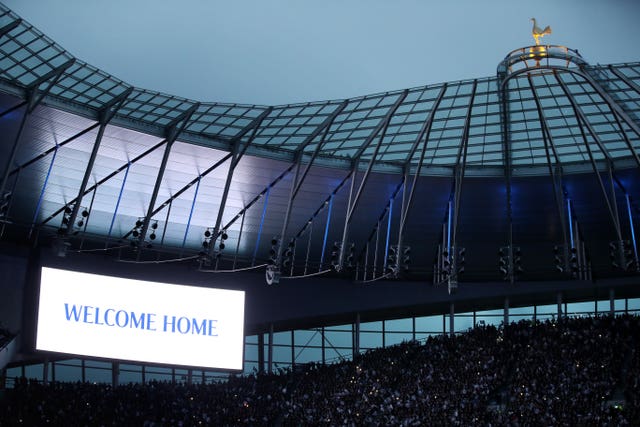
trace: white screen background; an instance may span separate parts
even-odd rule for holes
[[[68,271],[42,267],[37,326],[36,349],[40,350],[134,361],[235,370],[241,370],[243,366],[244,324],[244,291],[237,291],[159,283]],[[107,308],[137,313],[155,313],[155,330],[102,325],[72,320],[67,320],[64,303],[101,308],[99,321],[104,321],[103,314]],[[217,320],[216,336],[209,336],[163,332],[165,314],[169,316]],[[87,320],[94,321],[91,314]]]

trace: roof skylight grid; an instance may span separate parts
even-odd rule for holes
[[[453,166],[457,162],[466,116],[470,113],[467,165],[475,167],[501,165],[503,145],[497,77],[491,77],[387,92],[340,100],[274,106],[268,116],[259,123],[252,144],[289,152],[295,151],[305,144],[304,151],[310,155],[324,139],[319,155],[349,159],[359,155],[363,160],[370,159],[383,132],[380,126],[402,95],[404,100],[390,116],[376,161],[402,164],[408,161],[413,165],[418,161],[419,148],[416,141],[444,86],[445,92],[434,114],[431,130],[427,138],[424,164],[428,166]],[[640,138],[609,106],[589,81],[575,76],[573,72],[541,68],[510,80],[509,106],[511,157],[519,166],[536,165],[546,162],[542,128],[534,97],[538,99],[554,145],[562,162],[583,162],[589,160],[583,136],[584,132],[594,155],[604,156],[586,125],[590,125],[598,134],[598,139],[612,158],[626,158],[632,155],[627,146],[640,147]],[[0,4],[0,29],[14,22],[20,22],[0,38],[0,79],[22,89],[74,58],[66,51]],[[49,98],[60,100],[73,111],[76,105],[80,115],[87,115],[87,109],[98,111],[131,87],[128,84],[82,61],[76,60],[59,77],[48,93]],[[184,129],[184,133],[222,140],[231,140],[239,134],[247,142],[252,132],[241,132],[269,107],[202,102],[190,117]],[[135,88],[116,113],[120,126],[130,120],[132,128],[144,131],[144,126],[165,127],[179,120],[197,101],[143,89]],[[640,64],[621,64],[612,66],[585,66],[580,72],[589,73],[632,120],[640,120]],[[561,85],[566,86],[588,123],[582,123]],[[342,105],[344,101],[347,105],[335,116],[327,129],[318,130]],[[475,91],[473,106],[469,105],[474,85]]]

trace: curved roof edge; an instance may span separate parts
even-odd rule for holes
[[[433,174],[462,165],[480,174],[509,166],[517,169],[539,170],[548,160],[549,143],[554,150],[556,165],[573,165],[606,159],[621,164],[638,157],[640,112],[640,63],[602,66],[583,64],[582,71],[593,77],[591,82],[542,67],[509,82],[507,104],[499,93],[497,76],[435,84],[344,99],[270,106],[204,102],[135,87],[76,58],[34,27],[0,3],[0,91],[27,100],[37,98],[46,105],[98,121],[105,111],[112,111],[112,124],[162,137],[180,121],[184,121],[179,137],[181,141],[227,150],[238,140],[250,144],[249,154],[287,159],[294,153],[308,154],[315,151],[327,164],[348,165],[355,161],[372,162],[383,169],[412,168],[419,164],[427,169],[422,174]],[[589,121],[591,136],[583,137]],[[594,145],[594,158],[585,145]],[[599,130],[603,122],[614,129]],[[626,147],[618,146],[621,139],[626,141]],[[614,109],[610,100],[621,105]]]

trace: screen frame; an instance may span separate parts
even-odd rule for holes
[[[214,287],[203,285],[186,284],[162,281],[147,278],[135,277],[130,277],[114,274],[104,274],[103,272],[89,271],[52,265],[40,264],[37,269],[34,279],[33,309],[33,332],[31,349],[37,354],[47,355],[57,359],[78,358],[80,359],[123,363],[144,366],[153,366],[180,369],[194,369],[206,371],[217,372],[242,373],[245,367],[246,333],[246,314],[247,294],[245,290],[234,288]],[[169,363],[137,359],[124,357],[118,358],[83,353],[41,349],[38,348],[38,340],[41,305],[42,273],[43,269],[59,270],[71,273],[87,274],[120,280],[129,280],[169,286],[176,286],[190,288],[199,288],[238,292],[242,293],[242,343],[240,351],[241,362],[239,368],[216,367],[197,364],[179,363]]]

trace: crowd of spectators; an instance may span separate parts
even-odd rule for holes
[[[116,386],[80,383],[54,383],[45,385],[20,379],[6,394],[0,405],[0,425],[41,425],[45,424],[112,425],[390,425],[515,426],[536,425],[619,426],[640,424],[640,353],[639,349],[640,318],[633,316],[605,316],[540,322],[523,321],[503,327],[481,326],[457,336],[434,336],[423,342],[411,342],[367,352],[349,361],[328,365],[311,364],[300,369],[230,378],[224,383],[194,384],[156,382]]]

